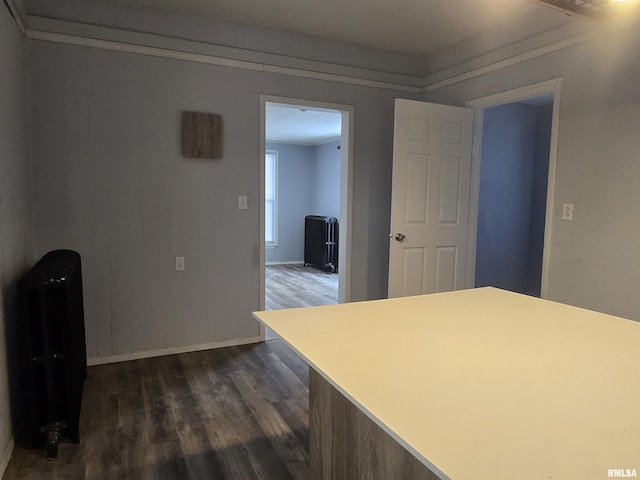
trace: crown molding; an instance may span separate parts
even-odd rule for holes
[[[26,15],[21,17],[19,0],[5,0],[26,38],[37,40],[159,57],[303,78],[418,94],[423,94],[463,82],[496,71],[593,40],[603,35],[610,35],[623,26],[629,26],[635,19],[621,19],[596,28],[577,32],[561,27],[473,58],[424,77],[384,72],[320,61],[316,61],[176,38]]]
[[[29,39],[131,53],[256,71],[375,88],[388,89],[419,94],[421,90],[422,77],[384,72],[318,61],[309,60],[175,38],[103,27],[30,16],[27,24],[26,35]]]
[[[4,0],[10,12],[23,36],[26,36],[26,24],[25,19],[27,16],[22,3],[22,0]]]
[[[606,24],[580,32],[572,32],[568,35],[563,35],[567,30],[566,26],[538,35],[529,39],[477,57],[434,73],[424,78],[422,92],[423,94],[459,83],[524,62],[607,36],[613,35],[617,32],[627,28],[637,26],[635,16],[611,21]]]
[[[558,51],[575,46],[593,39],[598,35],[589,32],[544,46],[533,49],[521,54],[516,55],[478,67],[471,67],[471,61],[467,63],[470,68],[462,73],[456,73],[456,70],[460,70],[460,66],[453,67],[425,78],[426,85],[422,88],[422,94],[435,90],[446,87],[490,73],[496,71],[539,57]],[[481,56],[476,61],[481,60]]]

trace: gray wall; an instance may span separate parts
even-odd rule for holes
[[[315,197],[315,214],[325,216],[331,216],[340,219],[340,165],[341,153],[338,147],[341,141],[335,141],[319,145],[314,147]]]
[[[266,263],[290,263],[303,261],[304,255],[304,217],[313,213],[314,177],[314,147],[310,146],[275,143],[266,143],[267,150],[278,150],[278,246],[266,249]]]
[[[524,60],[514,65],[429,92],[424,100],[463,106],[466,101],[559,77],[563,77],[559,108],[558,153],[550,255],[548,295],[550,299],[634,319],[640,321],[640,296],[637,291],[640,280],[640,209],[640,175],[638,123],[640,116],[640,64],[635,46],[640,43],[640,30],[620,27],[616,31],[592,41],[532,59]],[[561,216],[562,203],[574,203],[573,221],[562,221]]]
[[[27,100],[25,58],[25,42],[3,1],[0,5],[0,301],[0,426],[0,475],[8,457],[12,428],[19,419],[21,402],[19,383],[17,324],[15,287],[18,279],[33,264],[33,246],[31,226],[31,171],[27,145]]]
[[[259,333],[251,312],[259,308],[259,224],[260,94],[350,105],[355,107],[353,178],[352,266],[351,298],[356,301],[386,296],[391,164],[394,97],[407,96],[401,92],[118,52],[29,40],[31,119],[33,128],[34,190],[37,250],[41,252],[60,247],[76,249],[83,255],[88,356],[95,357],[132,353],[251,337]],[[224,158],[220,160],[183,159],[180,153],[180,114],[184,109],[222,114],[224,125]],[[249,194],[249,210],[237,210],[237,195]],[[186,257],[186,271],[174,272],[174,256]]]
[[[340,152],[337,148],[339,140],[315,146],[309,146],[278,143],[266,143],[267,150],[278,150],[278,246],[266,248],[266,263],[295,263],[304,261],[304,216],[309,215],[321,215],[339,218],[340,196]]]

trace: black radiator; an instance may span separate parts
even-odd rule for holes
[[[305,233],[304,266],[313,265],[327,272],[337,273],[338,269],[338,223],[337,218],[321,216],[311,215],[305,217]]]
[[[48,458],[56,458],[58,451],[58,442],[62,437],[75,443],[79,443],[79,421],[83,387],[87,372],[81,266],[80,255],[72,250],[56,250],[46,254],[20,281],[18,287],[23,307],[23,317],[21,323],[23,345],[26,421],[26,434],[33,447],[46,444]]]

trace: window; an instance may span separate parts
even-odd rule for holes
[[[278,151],[267,151],[265,158],[265,243],[267,247],[273,247],[277,245],[277,165]]]

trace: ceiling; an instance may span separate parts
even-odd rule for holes
[[[611,19],[628,11],[637,7],[638,0],[530,0],[550,7],[598,21],[603,21]]]
[[[389,51],[425,56],[438,52],[454,44],[474,37],[485,31],[497,28],[506,27],[522,39],[577,20],[557,10],[547,8],[528,0],[404,0],[400,2],[387,0],[100,0],[105,3],[158,8],[163,11],[198,15],[220,20],[302,33],[316,37]]]
[[[337,111],[290,105],[267,103],[266,108],[266,142],[289,143],[307,145],[316,145],[339,139],[341,134],[341,114]]]
[[[563,26],[586,28],[595,22],[584,19],[584,9],[591,9],[606,13],[620,3],[607,0],[330,0],[71,0],[51,2],[47,0],[23,0],[28,13],[65,20],[63,3],[73,12],[98,6],[103,15],[113,7],[132,7],[145,11],[149,8],[170,20],[173,14],[193,15],[218,21],[236,23],[303,34],[320,39],[368,47],[383,51],[416,56],[422,62],[440,57],[456,62],[457,57],[451,55],[452,50],[461,45],[483,45],[493,50]],[[323,110],[271,104],[267,108],[267,141],[315,145],[340,138],[340,113]],[[567,8],[583,14],[571,16],[566,13]],[[408,57],[393,55],[402,62]]]

